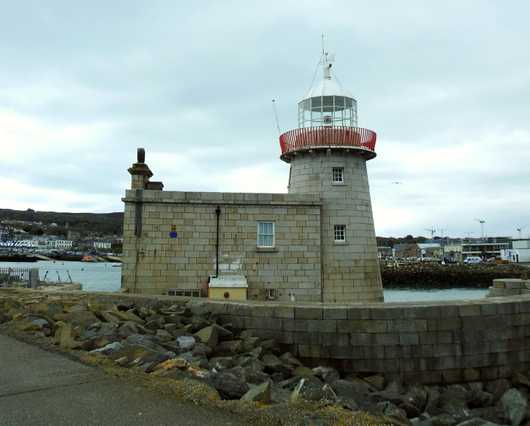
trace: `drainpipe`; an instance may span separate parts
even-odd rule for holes
[[[215,211],[216,215],[216,273],[215,277],[217,278],[219,274],[219,225],[220,215],[221,211],[220,206],[217,206]]]

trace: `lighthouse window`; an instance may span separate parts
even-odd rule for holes
[[[346,233],[346,225],[334,225],[334,238],[335,242],[343,242],[347,239],[345,239]]]
[[[332,170],[332,182],[335,184],[343,184],[344,182],[344,168],[340,167],[334,167]]]
[[[258,222],[258,231],[257,246],[261,248],[269,248],[274,247],[275,243],[275,229],[274,222]]]

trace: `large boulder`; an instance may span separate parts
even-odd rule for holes
[[[100,348],[95,349],[89,352],[94,354],[99,353],[104,355],[108,355],[114,352],[124,349],[124,345],[120,342],[112,342]]]
[[[181,335],[183,336],[178,336],[176,339],[176,343],[179,349],[183,351],[187,351],[192,350],[195,345],[196,341],[196,340],[193,336],[187,335]]]
[[[249,387],[242,371],[236,367],[232,369],[222,370],[218,372],[211,377],[211,383],[224,399],[239,399],[249,391]]]
[[[255,401],[269,404],[271,401],[271,381],[266,381],[256,386],[252,386],[241,398],[242,401]]]
[[[241,353],[243,350],[243,344],[242,340],[229,340],[220,342],[215,349],[215,352],[220,355],[227,355],[232,356]]]
[[[335,368],[326,366],[318,366],[320,367],[313,368],[313,373],[322,380],[327,383],[332,383],[335,381],[340,379],[340,375],[339,373]]]
[[[291,394],[290,401],[295,403],[301,399],[309,401],[335,401],[336,396],[331,387],[323,383],[318,379],[314,376],[307,378],[302,378]]]
[[[217,345],[219,339],[219,335],[217,327],[213,325],[204,328],[195,333],[195,337],[201,342],[211,348],[215,348]]]
[[[71,324],[59,322],[57,325],[57,329],[54,337],[57,344],[63,349],[73,349],[77,348],[81,346],[81,342],[75,341],[74,333]]]
[[[518,426],[522,423],[526,416],[527,412],[528,404],[528,400],[519,390],[515,388],[511,388],[506,391],[501,398],[501,403],[505,413],[506,417],[510,419],[512,426]]]

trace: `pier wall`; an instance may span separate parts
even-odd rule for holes
[[[530,295],[516,297],[490,298],[485,300],[419,304],[397,303],[349,306],[323,305],[291,306],[283,304],[258,304],[240,303],[222,304],[210,302],[211,308],[236,327],[252,330],[260,337],[276,339],[290,351],[308,364],[330,364],[345,372],[366,373],[381,373],[391,377],[398,377],[407,382],[436,383],[450,383],[505,378],[517,371],[524,371],[530,369]]]
[[[492,380],[509,377],[516,372],[530,369],[530,294],[507,297],[492,297],[479,300],[468,300],[428,303],[382,303],[347,305],[313,303],[301,304],[250,301],[242,302],[213,301],[199,298],[191,299],[196,303],[205,304],[208,309],[236,328],[252,330],[256,336],[277,341],[286,349],[309,365],[332,365],[342,371],[363,374],[379,373],[409,382],[430,383],[450,383]],[[137,305],[148,304],[170,304],[187,299],[168,296],[113,294],[100,293],[97,297],[102,299],[134,301]]]

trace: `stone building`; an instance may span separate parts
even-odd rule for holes
[[[133,183],[123,199],[125,205],[122,286],[132,293],[205,294],[212,277],[243,277],[248,284],[248,299],[330,302],[369,302],[383,299],[366,165],[366,161],[375,157],[375,132],[357,127],[357,104],[355,99],[339,85],[332,73],[327,53],[323,53],[320,63],[323,70],[323,77],[298,104],[299,127],[280,135],[281,159],[290,165],[288,194],[225,193],[164,191],[162,183],[149,181],[153,174],[145,162],[145,153],[140,148],[137,162],[129,169]]]

